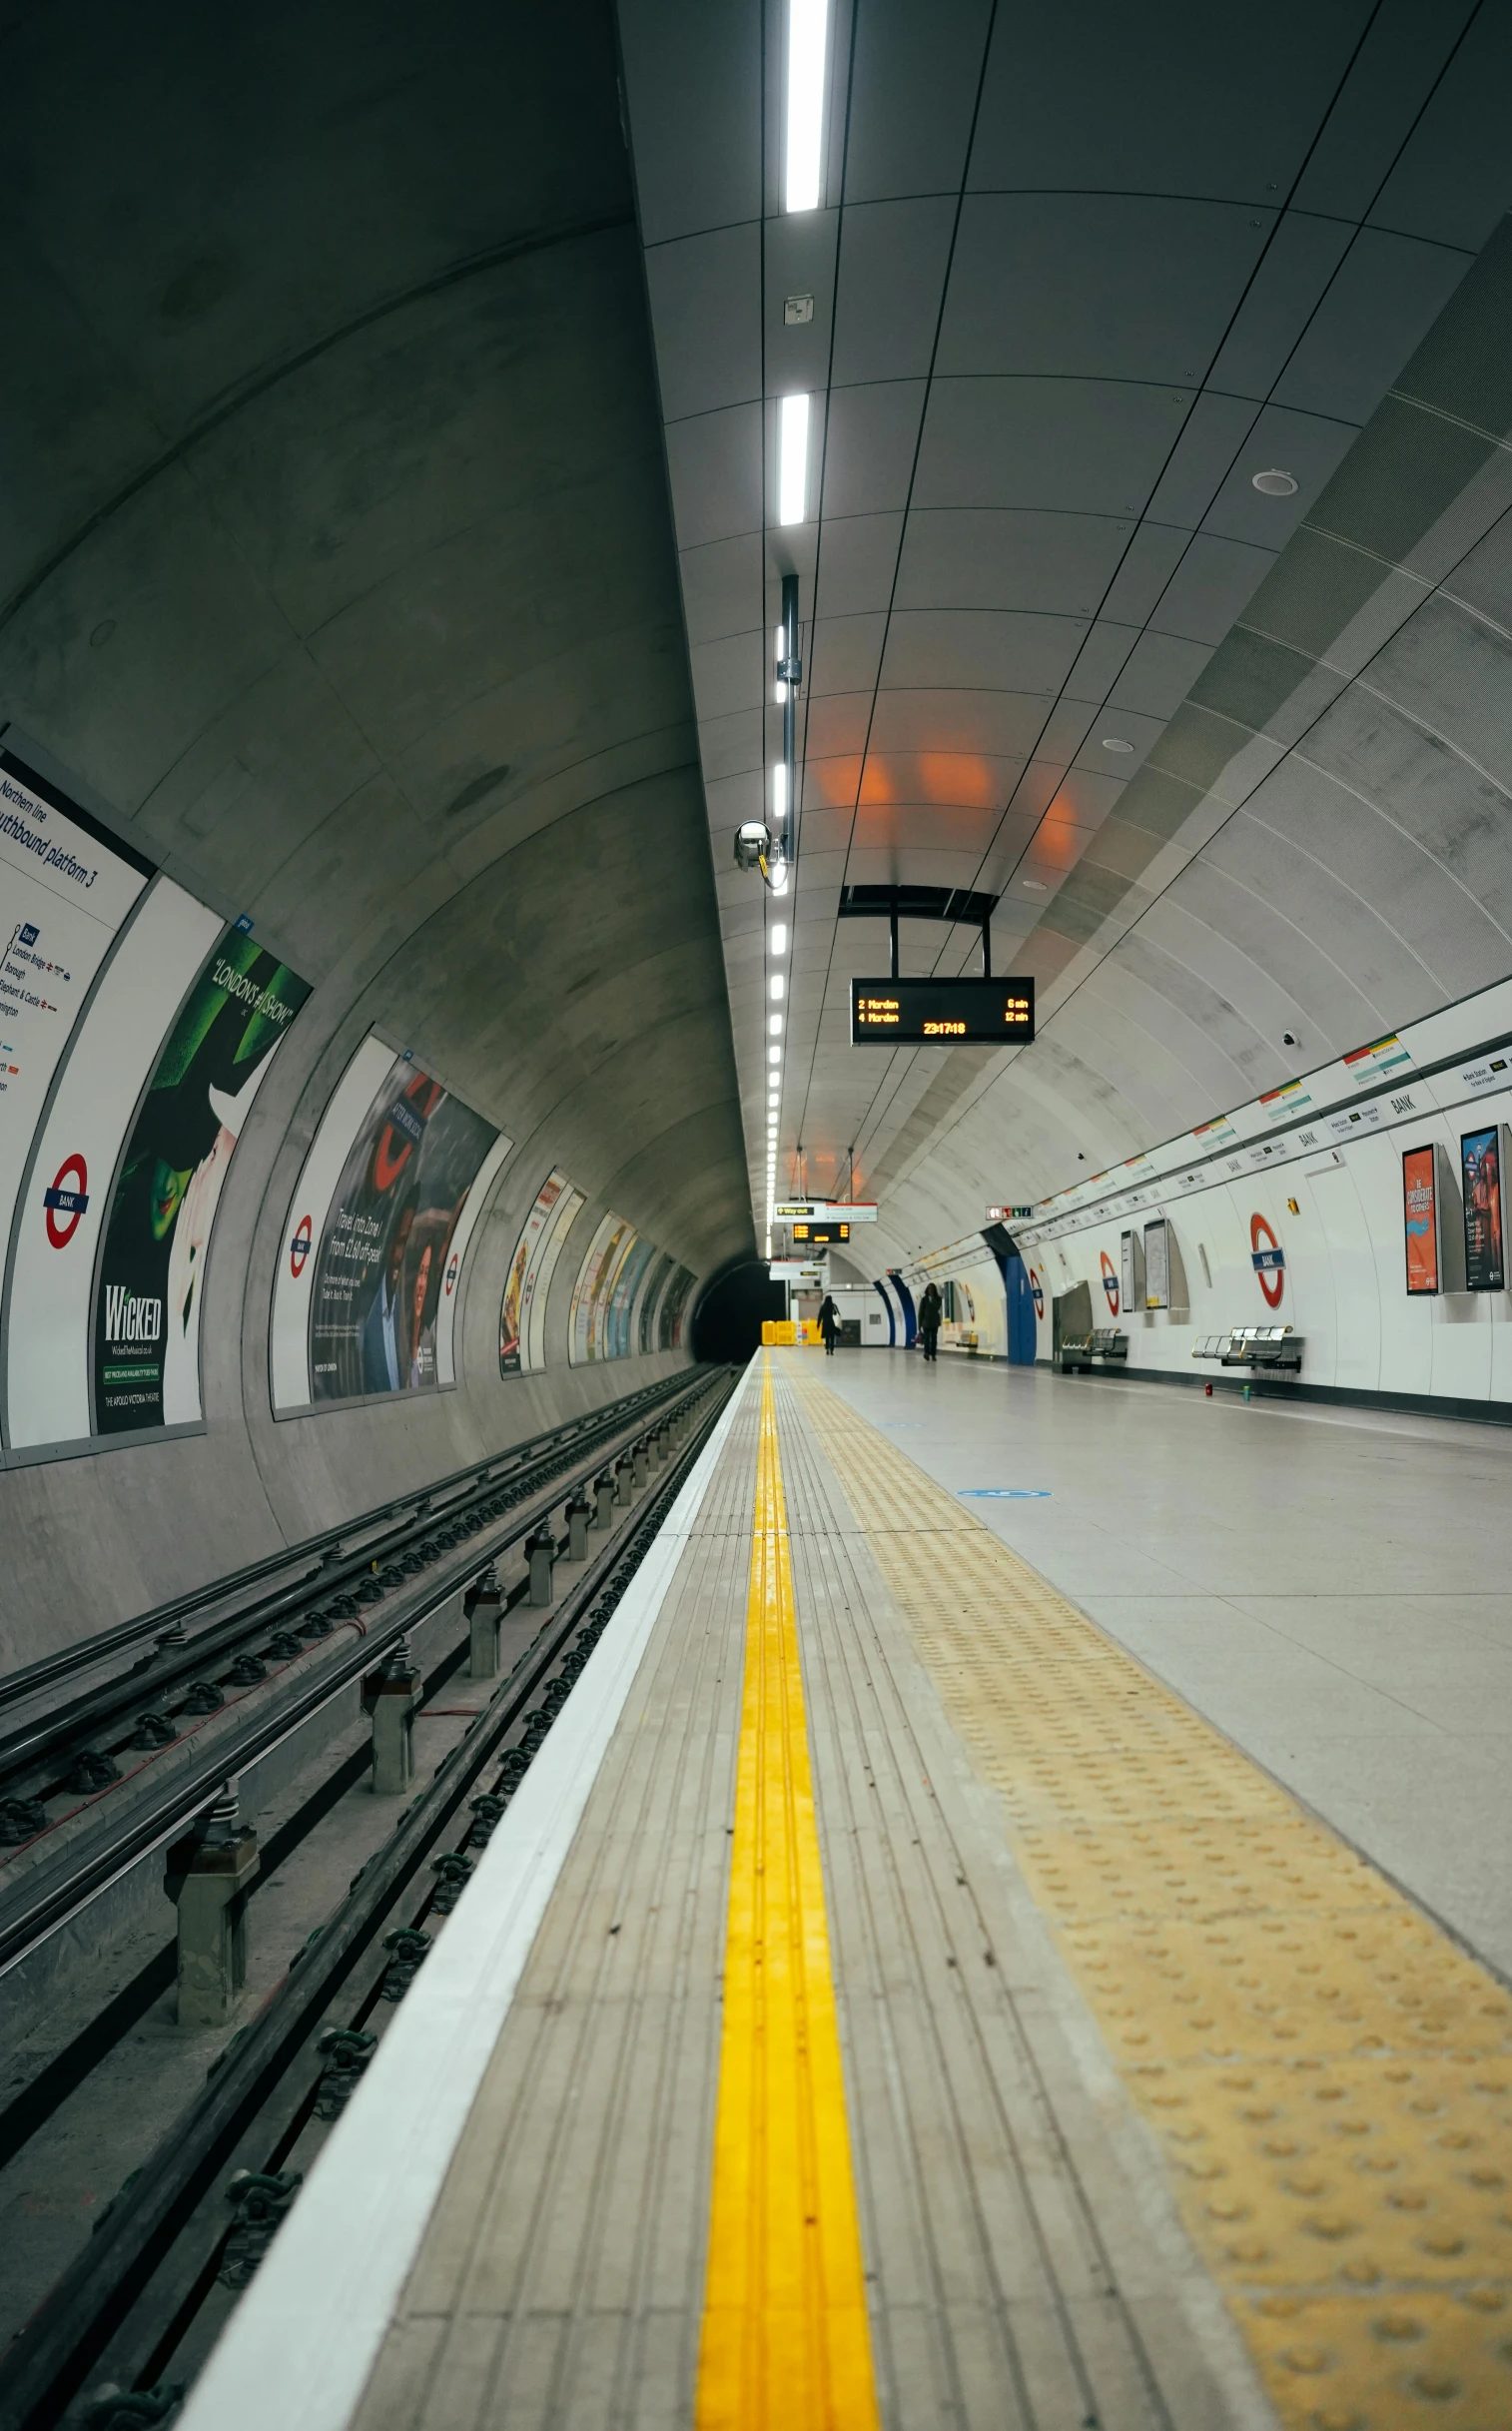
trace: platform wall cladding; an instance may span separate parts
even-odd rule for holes
[[[1193,1348],[1234,1327],[1289,1325],[1300,1342],[1302,1385],[1487,1407],[1512,1417],[1512,1259],[1507,1197],[1512,1118],[1512,984],[1503,983],[1404,1030],[1371,1042],[1313,1073],[1061,1195],[1016,1228],[1035,1292],[1039,1357],[1053,1356],[1055,1300],[1084,1284],[1096,1324],[1128,1333],[1130,1367],[1208,1380],[1220,1371]]]

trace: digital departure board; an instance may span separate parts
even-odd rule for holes
[[[1035,1036],[1033,979],[921,978],[851,980],[851,1043],[908,1044],[999,1044],[1031,1042]]]
[[[811,1246],[822,1246],[850,1240],[850,1226],[848,1221],[794,1221],[790,1227],[793,1243],[805,1243]]]

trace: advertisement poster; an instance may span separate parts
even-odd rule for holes
[[[608,1356],[604,1323],[609,1294],[623,1256],[634,1237],[633,1227],[611,1214],[606,1215],[595,1231],[574,1286],[569,1319],[570,1359],[574,1365],[594,1362]]]
[[[1505,1282],[1502,1198],[1500,1180],[1500,1133],[1498,1125],[1461,1136],[1461,1155],[1466,1260],[1466,1288],[1471,1291],[1502,1290]]]
[[[1145,1281],[1144,1304],[1148,1309],[1163,1309],[1169,1305],[1169,1247],[1167,1225],[1162,1218],[1145,1225],[1143,1234]]]
[[[639,1300],[638,1347],[641,1353],[653,1352],[658,1346],[658,1321],[659,1307],[664,1287],[673,1270],[675,1262],[669,1253],[663,1253],[658,1257]]]
[[[458,1222],[480,1170],[498,1138],[496,1130],[411,1063],[399,1058],[367,1110],[341,1171],[314,1252],[315,1275],[310,1302],[310,1396],[317,1403],[373,1394],[435,1389],[440,1383],[437,1328],[450,1322],[442,1306]]]
[[[1436,1295],[1440,1288],[1437,1220],[1435,1148],[1429,1145],[1404,1152],[1402,1166],[1407,1293],[1411,1295]]]
[[[98,970],[152,874],[151,866],[51,789],[8,753],[0,752],[0,1263],[4,1253],[32,1140],[50,1087]]]
[[[201,1414],[199,1345],[205,1270],[218,1204],[234,1150],[270,1061],[311,991],[310,985],[246,934],[231,928],[221,939],[177,1016],[132,1127],[106,1223],[96,1295],[94,1373],[96,1430],[105,1433],[198,1420]]]
[[[684,1326],[688,1300],[695,1278],[689,1269],[679,1265],[665,1292],[660,1313],[660,1345],[662,1349],[676,1349],[682,1347]]]
[[[636,1236],[632,1242],[615,1276],[606,1319],[607,1356],[614,1358],[628,1356],[636,1345],[632,1335],[632,1324],[636,1314],[639,1291],[657,1254],[653,1244]]]
[[[442,1272],[434,1342],[436,1377],[442,1389],[456,1382],[456,1334],[463,1278],[471,1235],[485,1209],[496,1180],[512,1148],[512,1139],[500,1133],[477,1171],[460,1212],[446,1251]]]
[[[86,1439],[92,1433],[94,1278],[112,1183],[144,1089],[157,1066],[164,1042],[224,930],[224,920],[161,875],[147,889],[102,973],[95,993],[73,1037],[37,1142],[17,1215],[6,1320],[6,1418],[8,1439],[13,1446],[42,1446]]]
[[[499,1370],[501,1377],[545,1368],[544,1316],[549,1286],[566,1234],[585,1202],[563,1173],[554,1170],[541,1186],[515,1249],[501,1301],[499,1325]]]
[[[279,1416],[308,1408],[313,1398],[310,1375],[310,1312],[316,1272],[313,1255],[315,1236],[323,1227],[353,1141],[377,1092],[395,1066],[395,1050],[371,1032],[356,1050],[322,1116],[290,1204],[276,1264],[270,1328],[270,1378],[273,1409]]]

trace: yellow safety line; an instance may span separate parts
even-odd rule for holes
[[[705,2431],[871,2431],[878,2422],[858,2222],[769,1361],[763,1376],[756,1500],[724,1978],[724,2008],[707,2276],[695,2419]]]
[[[1512,2004],[1505,1989],[1369,1864],[1081,1613],[864,1419],[798,1370],[804,1406],[951,1719],[982,1775],[1001,1795],[1015,1855],[1139,2109],[1164,2146],[1172,2187],[1189,2235],[1230,2307],[1286,2431],[1506,2431],[1512,2424]]]

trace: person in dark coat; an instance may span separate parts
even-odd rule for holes
[[[926,1361],[936,1361],[938,1336],[943,1314],[942,1298],[938,1288],[932,1280],[921,1296],[918,1313],[918,1329]]]
[[[833,1356],[840,1323],[838,1307],[832,1296],[827,1292],[821,1304],[818,1320],[827,1355]]]

